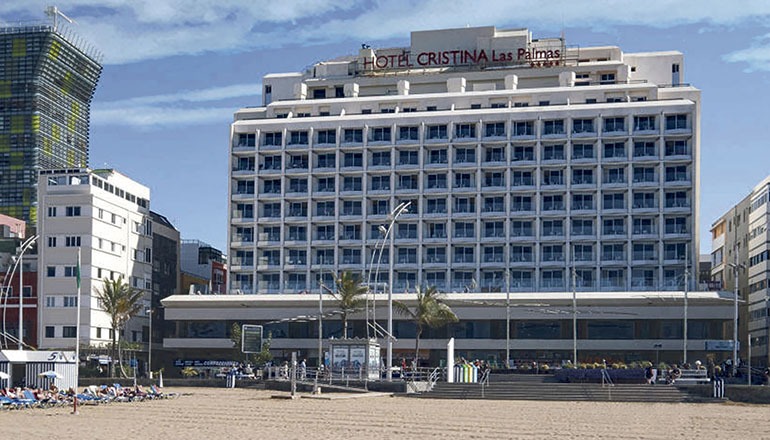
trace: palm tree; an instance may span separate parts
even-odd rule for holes
[[[416,323],[415,352],[415,365],[417,365],[419,353],[419,346],[421,334],[426,327],[431,328],[437,328],[460,320],[445,302],[443,296],[434,285],[425,289],[417,288],[416,293],[416,303],[413,309],[399,301],[393,301],[394,308],[400,313],[408,316]]]
[[[337,300],[341,313],[343,324],[343,338],[347,340],[348,314],[356,311],[364,305],[366,300],[365,297],[369,289],[362,284],[362,278],[349,271],[345,271],[339,274],[335,274],[334,280],[336,291],[326,286],[323,286],[324,290],[331,295]]]
[[[100,300],[102,309],[110,316],[110,321],[112,329],[111,353],[112,361],[110,364],[110,375],[114,377],[114,363],[117,344],[118,332],[125,326],[129,319],[139,313],[142,308],[142,302],[143,292],[139,290],[134,289],[124,282],[122,276],[115,280],[104,278],[102,289],[96,289],[96,296]]]

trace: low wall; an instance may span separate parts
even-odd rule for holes
[[[770,404],[770,386],[755,385],[751,386],[726,383],[725,386],[725,397],[730,401],[755,404]],[[687,390],[690,394],[696,394],[703,397],[712,397],[712,385],[708,385],[699,385],[685,386],[679,387]]]
[[[164,378],[164,386],[169,387],[203,387],[226,388],[226,378],[203,379],[193,378],[189,379],[179,378],[172,378],[168,379]],[[108,378],[80,378],[79,383],[80,387],[84,387],[94,385],[112,384],[117,383],[124,387],[129,387],[133,386],[134,382],[133,378],[126,379]],[[236,381],[236,387],[241,388],[253,388],[264,389],[264,383],[259,380],[244,379]],[[137,384],[143,386],[147,386],[158,383],[157,379],[153,380],[145,378],[137,378]]]

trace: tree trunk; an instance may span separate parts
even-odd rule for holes
[[[343,339],[347,339],[347,326],[348,322],[347,317],[347,313],[345,312],[342,313],[343,327]]]
[[[114,372],[115,372],[114,368],[116,349],[117,342],[116,341],[116,332],[113,327],[112,336],[111,352],[110,359],[110,377],[114,377]]]
[[[420,337],[423,330],[422,326],[418,324],[417,328],[415,342],[416,343],[415,348],[415,352],[414,365],[416,369],[419,365],[419,347]]]

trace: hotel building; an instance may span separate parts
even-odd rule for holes
[[[427,348],[441,348],[451,333],[487,341],[457,341],[462,350],[483,349],[488,356],[498,356],[505,339],[504,292],[520,303],[549,303],[540,312],[513,312],[512,336],[529,340],[524,357],[535,357],[534,349],[566,353],[571,346],[571,321],[547,318],[548,308],[569,308],[573,288],[581,303],[603,307],[615,318],[593,323],[581,317],[579,339],[604,339],[596,349],[640,355],[663,337],[666,351],[682,345],[681,301],[687,277],[691,289],[698,265],[698,208],[700,91],[684,82],[684,56],[679,52],[623,53],[619,47],[572,47],[562,39],[532,39],[530,31],[483,27],[413,32],[410,47],[376,49],[363,45],[358,54],[317,63],[302,72],[265,75],[262,106],[237,110],[231,127],[229,240],[230,293],[243,294],[232,300],[250,312],[233,312],[229,299],[174,297],[164,302],[187,338],[198,338],[193,320],[242,319],[265,322],[313,312],[317,298],[295,293],[319,292],[320,284],[332,285],[332,273],[349,270],[361,274],[382,292],[387,284],[406,301],[417,286],[435,286],[453,300],[462,321],[451,329],[428,336]],[[718,293],[701,293],[702,339],[722,339],[722,324],[707,321],[723,316],[722,301]],[[307,329],[274,330],[288,341],[274,340],[274,347],[312,349],[312,324]],[[408,321],[396,324],[397,347],[412,347]],[[383,237],[396,207],[409,205],[392,223],[393,250]],[[177,339],[166,343],[192,348],[194,344]],[[497,306],[472,304],[482,299],[498,302]],[[361,337],[367,326],[353,322]],[[382,320],[386,313],[378,306],[375,317]]]
[[[146,292],[146,306],[150,305],[153,266],[152,251],[152,223],[149,204],[150,192],[148,188],[111,169],[97,170],[74,168],[42,171],[38,179],[40,215],[38,221],[38,259],[39,313],[38,325],[39,347],[47,349],[74,348],[76,333],[77,279],[77,255],[80,248],[81,279],[80,346],[108,346],[111,341],[112,328],[109,316],[100,306],[96,292],[103,287],[103,280],[107,278],[115,280],[120,277],[133,288]],[[141,342],[147,339],[144,333],[149,319],[141,312],[138,317],[130,320],[124,334],[118,337],[131,342]]]

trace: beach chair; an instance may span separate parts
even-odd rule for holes
[[[6,396],[2,395],[0,395],[0,408],[5,409],[20,409],[23,405],[15,399],[12,399]]]

